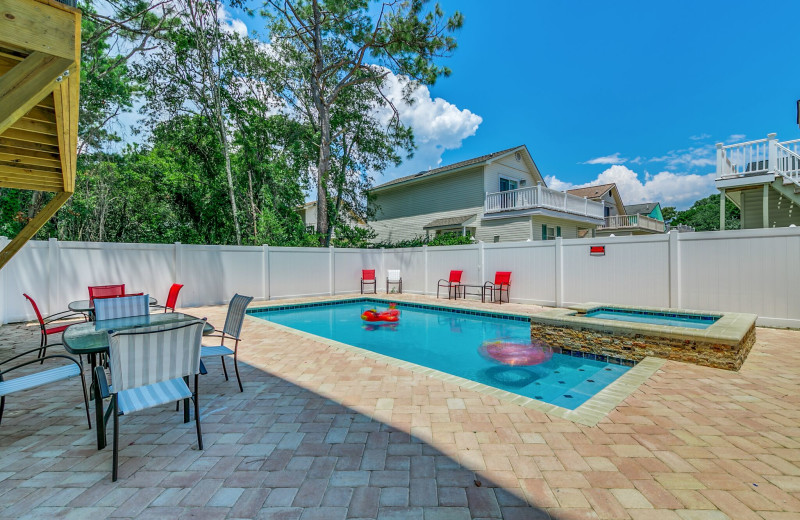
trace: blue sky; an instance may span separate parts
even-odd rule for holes
[[[714,143],[764,138],[768,132],[777,132],[779,140],[800,139],[794,104],[800,96],[800,69],[795,58],[800,40],[793,20],[800,20],[800,1],[778,0],[765,4],[746,1],[574,1],[490,2],[475,0],[440,0],[445,11],[461,10],[466,22],[457,36],[460,48],[445,63],[454,72],[420,94],[420,104],[404,113],[416,132],[421,147],[412,161],[377,178],[377,182],[525,143],[550,186],[561,188],[595,182],[618,182],[626,204],[660,199],[663,205],[683,207],[713,191]],[[262,30],[261,19],[243,19],[250,29]]]

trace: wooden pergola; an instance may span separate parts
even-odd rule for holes
[[[0,187],[49,192],[56,194],[0,252],[0,269],[14,256],[74,193],[76,164],[79,88],[80,76],[81,14],[79,10],[54,0],[0,0]]]

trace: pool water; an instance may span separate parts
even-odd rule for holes
[[[486,360],[477,351],[485,341],[504,340],[530,342],[530,322],[525,319],[476,315],[431,308],[421,308],[398,304],[401,314],[399,323],[380,325],[366,323],[359,317],[366,309],[386,310],[387,303],[362,301],[309,306],[289,306],[274,310],[254,309],[248,313],[259,318],[319,336],[447,373],[568,409],[575,409],[627,371],[631,367],[554,353],[550,361],[534,366],[507,366]]]
[[[642,311],[624,309],[606,308],[599,308],[586,313],[586,317],[610,320],[635,322],[640,323],[681,327],[697,329],[706,329],[720,318],[717,316],[707,316],[690,314]]]

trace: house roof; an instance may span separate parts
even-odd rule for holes
[[[653,211],[658,205],[659,207],[659,202],[652,202],[648,203],[630,205],[626,205],[625,208],[626,214],[630,215],[634,215],[639,214],[647,215]]]
[[[520,145],[514,147],[484,155],[452,164],[429,170],[422,171],[414,174],[395,179],[374,187],[370,191],[378,190],[404,183],[430,178],[435,175],[441,174],[470,166],[478,165],[518,150],[524,150],[530,159],[526,145]]]
[[[476,214],[471,214],[459,216],[436,219],[423,226],[423,229],[426,229],[439,227],[460,226],[469,220],[476,217]]]
[[[591,186],[569,190],[566,192],[580,197],[592,198],[600,197],[604,195],[613,188],[615,187],[615,183],[606,184]]]

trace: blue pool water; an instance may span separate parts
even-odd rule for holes
[[[487,360],[480,356],[478,349],[483,342],[497,340],[530,341],[530,325],[527,319],[521,321],[508,317],[481,316],[431,308],[417,308],[400,304],[401,315],[399,323],[390,325],[370,326],[359,318],[365,310],[372,308],[385,309],[387,304],[362,300],[354,302],[298,307],[291,306],[277,310],[255,310],[248,312],[253,316],[319,336],[434,369],[565,408],[574,409],[626,372],[631,367],[554,353],[552,359],[540,365],[526,367],[501,365]]]
[[[586,313],[586,317],[611,320],[636,322],[641,323],[682,327],[697,329],[705,329],[718,320],[718,316],[708,316],[678,313],[673,313],[642,311],[624,309],[606,308],[599,308]]]

